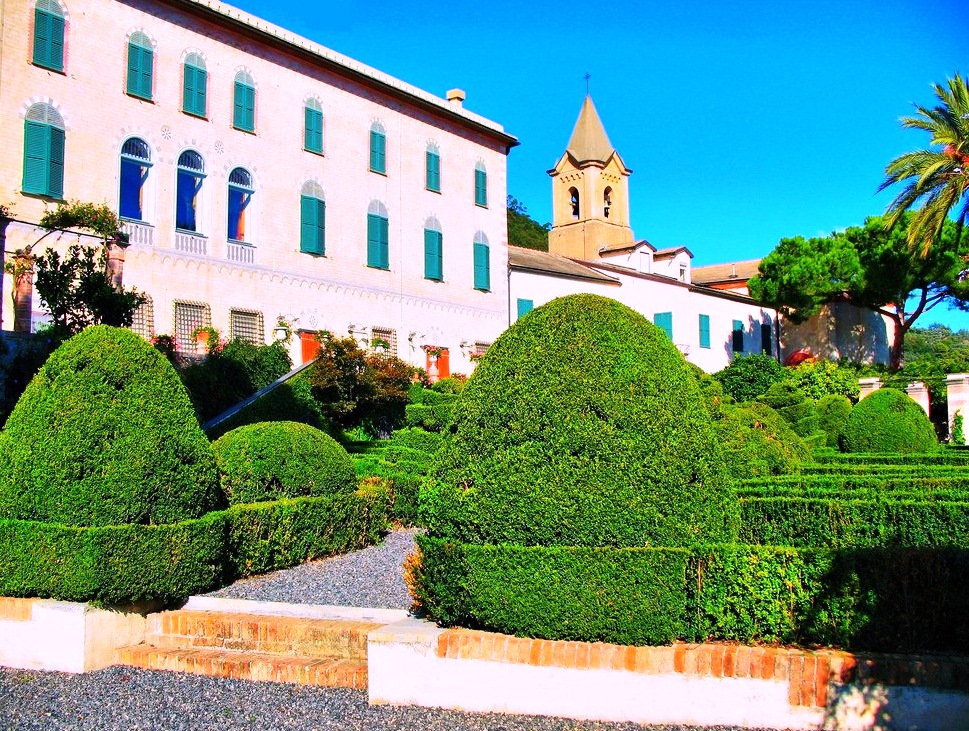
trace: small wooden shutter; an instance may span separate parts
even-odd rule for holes
[[[673,329],[672,312],[664,312],[654,314],[654,324],[663,330],[672,341],[673,335]]]
[[[487,175],[486,171],[479,169],[475,169],[475,203],[480,206],[487,206]]]
[[[251,132],[254,131],[254,97],[255,91],[253,87],[237,80],[234,85],[234,103],[233,126],[238,129]]]
[[[424,233],[425,245],[425,278],[439,281],[443,278],[442,267],[442,233],[429,229],[425,229]]]
[[[438,154],[432,151],[426,152],[426,187],[431,191],[440,192],[440,158]]]
[[[48,189],[50,166],[49,159],[51,126],[31,121],[25,121],[24,153],[23,192],[38,194],[47,194]]]
[[[371,130],[370,137],[370,169],[375,172],[384,173],[386,169],[386,142],[384,134],[376,130]]]
[[[183,111],[198,116],[204,117],[206,110],[206,87],[207,75],[205,70],[186,63],[184,69]]]
[[[387,219],[377,214],[368,214],[368,236],[367,263],[370,267],[385,269],[389,268],[388,234],[389,228]]]
[[[127,93],[147,99],[151,98],[152,92],[153,54],[151,50],[129,42],[128,51],[128,66]]]
[[[305,124],[304,127],[304,148],[309,151],[317,153],[322,153],[322,112],[305,106],[304,111]]]
[[[534,306],[533,301],[534,300],[518,298],[517,301],[517,317],[520,318],[532,310]]]
[[[490,273],[489,248],[487,244],[474,242],[474,289],[485,291],[490,291]]]
[[[56,198],[63,198],[63,186],[65,162],[65,131],[51,126],[50,131],[50,174],[47,194]]]
[[[744,351],[744,326],[742,321],[738,320],[734,320],[733,323],[732,342],[733,350],[736,353]]]
[[[317,198],[309,196],[301,196],[301,235],[300,250],[305,253],[320,255],[325,255],[325,202]]]
[[[708,315],[700,314],[699,317],[699,346],[702,348],[710,348],[710,319]]]
[[[33,62],[38,65],[58,71],[63,70],[63,56],[65,23],[63,18],[39,8],[35,8],[34,21],[33,52]]]

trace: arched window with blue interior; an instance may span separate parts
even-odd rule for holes
[[[176,228],[184,231],[195,232],[199,231],[200,196],[205,176],[204,160],[200,154],[193,150],[186,150],[179,156],[177,166],[176,197]]]
[[[144,194],[145,188],[152,165],[150,148],[144,140],[136,137],[126,139],[122,147],[120,159],[120,174],[119,213],[122,218],[138,221],[146,220]]]
[[[231,171],[228,183],[228,217],[227,236],[230,241],[241,242],[247,242],[246,229],[246,212],[251,202],[254,191],[251,173],[238,166]]]

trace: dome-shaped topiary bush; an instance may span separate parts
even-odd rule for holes
[[[819,399],[817,403],[817,410],[819,418],[819,428],[827,434],[826,447],[837,447],[839,438],[849,417],[852,410],[852,403],[847,397],[840,394],[828,394]]]
[[[442,448],[431,486],[422,494],[423,516],[431,534],[467,542],[583,546],[679,546],[731,540],[734,505],[699,385],[685,360],[663,331],[626,306],[596,295],[574,295],[556,300],[528,314],[496,340],[468,382],[455,409],[452,435]]]
[[[128,330],[96,325],[63,342],[34,377],[8,419],[4,431],[7,447],[0,456],[0,517],[76,526],[171,523],[199,516],[221,504],[214,458],[208,441],[199,426],[188,397],[172,365],[143,339]]]
[[[913,453],[934,451],[939,447],[933,426],[922,408],[904,392],[889,388],[881,388],[860,401],[854,406],[841,434],[840,443],[843,451],[857,453]]]
[[[724,453],[724,457],[735,473],[750,477],[789,474],[799,471],[803,462],[807,461],[810,451],[791,426],[766,404],[754,402],[743,406],[728,404],[722,406],[714,423],[716,437]]]
[[[220,472],[223,490],[231,504],[250,503],[286,498],[319,496],[328,494],[352,492],[357,487],[353,464],[345,449],[326,433],[309,425],[293,422],[263,422],[240,427],[225,434],[212,444]]]

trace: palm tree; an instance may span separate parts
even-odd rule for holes
[[[902,127],[926,130],[931,135],[930,146],[941,146],[941,150],[935,149],[920,150],[901,155],[886,167],[886,178],[879,188],[879,192],[896,183],[905,181],[905,187],[886,209],[886,222],[893,227],[904,212],[919,205],[909,222],[908,241],[913,248],[920,247],[924,255],[939,238],[944,225],[952,210],[957,208],[955,245],[958,250],[963,226],[969,213],[969,91],[966,80],[958,74],[947,82],[947,88],[937,84],[932,85],[941,104],[931,109],[915,105],[919,116],[902,117]]]

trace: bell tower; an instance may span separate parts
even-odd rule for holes
[[[565,153],[548,173],[553,178],[553,221],[549,236],[549,252],[567,257],[586,260],[598,260],[600,249],[619,247],[633,243],[633,233],[629,223],[628,192],[628,177],[631,173],[609,141],[591,97],[587,95],[584,101]]]

